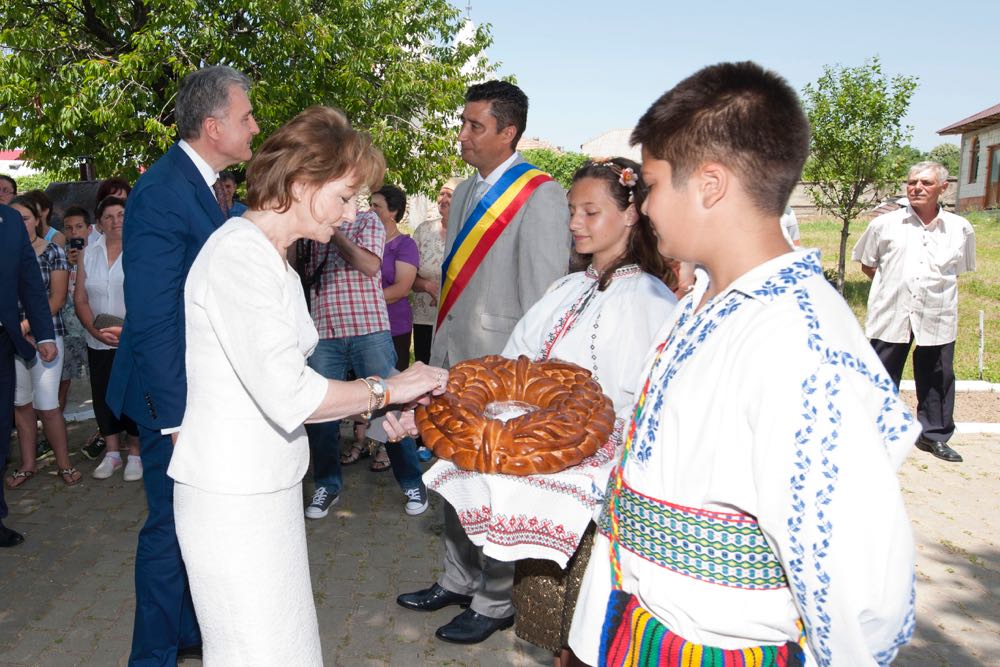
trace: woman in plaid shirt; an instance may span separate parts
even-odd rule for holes
[[[44,432],[51,444],[56,458],[60,478],[68,487],[80,482],[81,475],[70,463],[68,455],[67,432],[58,398],[58,392],[63,360],[63,336],[67,333],[61,312],[66,300],[68,288],[69,265],[65,252],[61,246],[36,234],[40,212],[34,202],[27,197],[15,197],[10,205],[21,214],[37,258],[53,318],[58,354],[50,363],[37,358],[29,364],[19,357],[15,358],[16,377],[15,408],[15,421],[21,453],[21,466],[5,479],[9,489],[18,488],[33,477],[36,471],[36,441],[35,412],[41,418]],[[22,332],[28,334],[29,325],[22,312]]]

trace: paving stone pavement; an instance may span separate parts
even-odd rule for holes
[[[95,426],[91,421],[69,425],[73,461],[86,475],[82,484],[67,489],[54,477],[52,463],[23,490],[6,492],[12,511],[7,523],[25,535],[26,543],[0,553],[0,666],[126,665],[134,609],[132,577],[136,536],[144,520],[145,504],[141,483],[124,483],[119,475],[100,482],[89,477],[96,463],[85,460],[77,450]],[[404,610],[395,604],[395,595],[427,586],[440,572],[441,499],[433,496],[429,511],[411,519],[402,512],[403,499],[390,473],[370,473],[365,462],[345,468],[345,493],[326,519],[307,522],[311,571],[326,665],[427,665],[474,666],[552,664],[548,654],[516,638],[512,631],[499,632],[482,645],[468,647],[446,644],[433,638],[433,630],[450,619],[457,607],[425,614]],[[1000,438],[964,435],[952,441],[967,460],[963,465],[946,464],[916,450],[904,465],[900,477],[918,542],[918,631],[895,664],[908,667],[1000,665],[1000,516]],[[201,661],[188,658],[183,667],[196,667]]]

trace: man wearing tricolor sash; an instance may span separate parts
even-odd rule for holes
[[[446,367],[467,359],[501,353],[516,323],[556,279],[568,272],[569,257],[568,209],[564,189],[546,173],[525,162],[515,148],[526,126],[528,99],[517,86],[499,80],[472,86],[467,92],[459,138],[463,160],[478,171],[455,189],[450,210],[437,323],[431,351],[431,365]],[[452,507],[445,505],[445,573],[431,588],[399,596],[398,603],[411,610],[434,611],[453,604],[470,607],[436,632],[438,639],[458,643],[477,643],[513,623],[514,609],[510,601],[514,564],[489,559],[467,537]]]

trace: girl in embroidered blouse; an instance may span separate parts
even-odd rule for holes
[[[639,164],[621,157],[605,161],[588,163],[575,173],[568,199],[573,246],[587,268],[559,279],[516,325],[502,354],[511,359],[523,354],[534,360],[558,359],[575,363],[589,370],[612,400],[619,419],[628,415],[633,405],[635,387],[653,339],[677,302],[666,283],[673,283],[673,275],[658,252],[652,227],[640,210],[645,188],[638,176]],[[564,503],[547,502],[545,483],[518,489],[520,500],[511,498],[508,483],[494,475],[447,475],[454,465],[442,460],[427,474],[428,486],[442,494],[460,515],[472,505],[489,505],[495,515],[523,514],[524,501],[536,509],[533,517],[562,527],[569,533],[586,536],[565,570],[529,537],[517,547],[531,547],[540,558],[518,561],[512,598],[517,611],[515,630],[519,636],[554,653],[555,665],[570,664],[567,637],[579,584],[587,563],[592,537],[591,518],[609,474],[615,451],[605,446],[592,458],[569,471],[544,476],[547,482],[578,487],[583,474],[589,474],[581,503],[567,509]]]

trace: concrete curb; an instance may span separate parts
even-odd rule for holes
[[[1000,384],[983,381],[964,381],[960,380],[956,382],[956,392],[1000,392]],[[905,380],[900,383],[900,391],[915,391],[915,382],[912,380]]]

